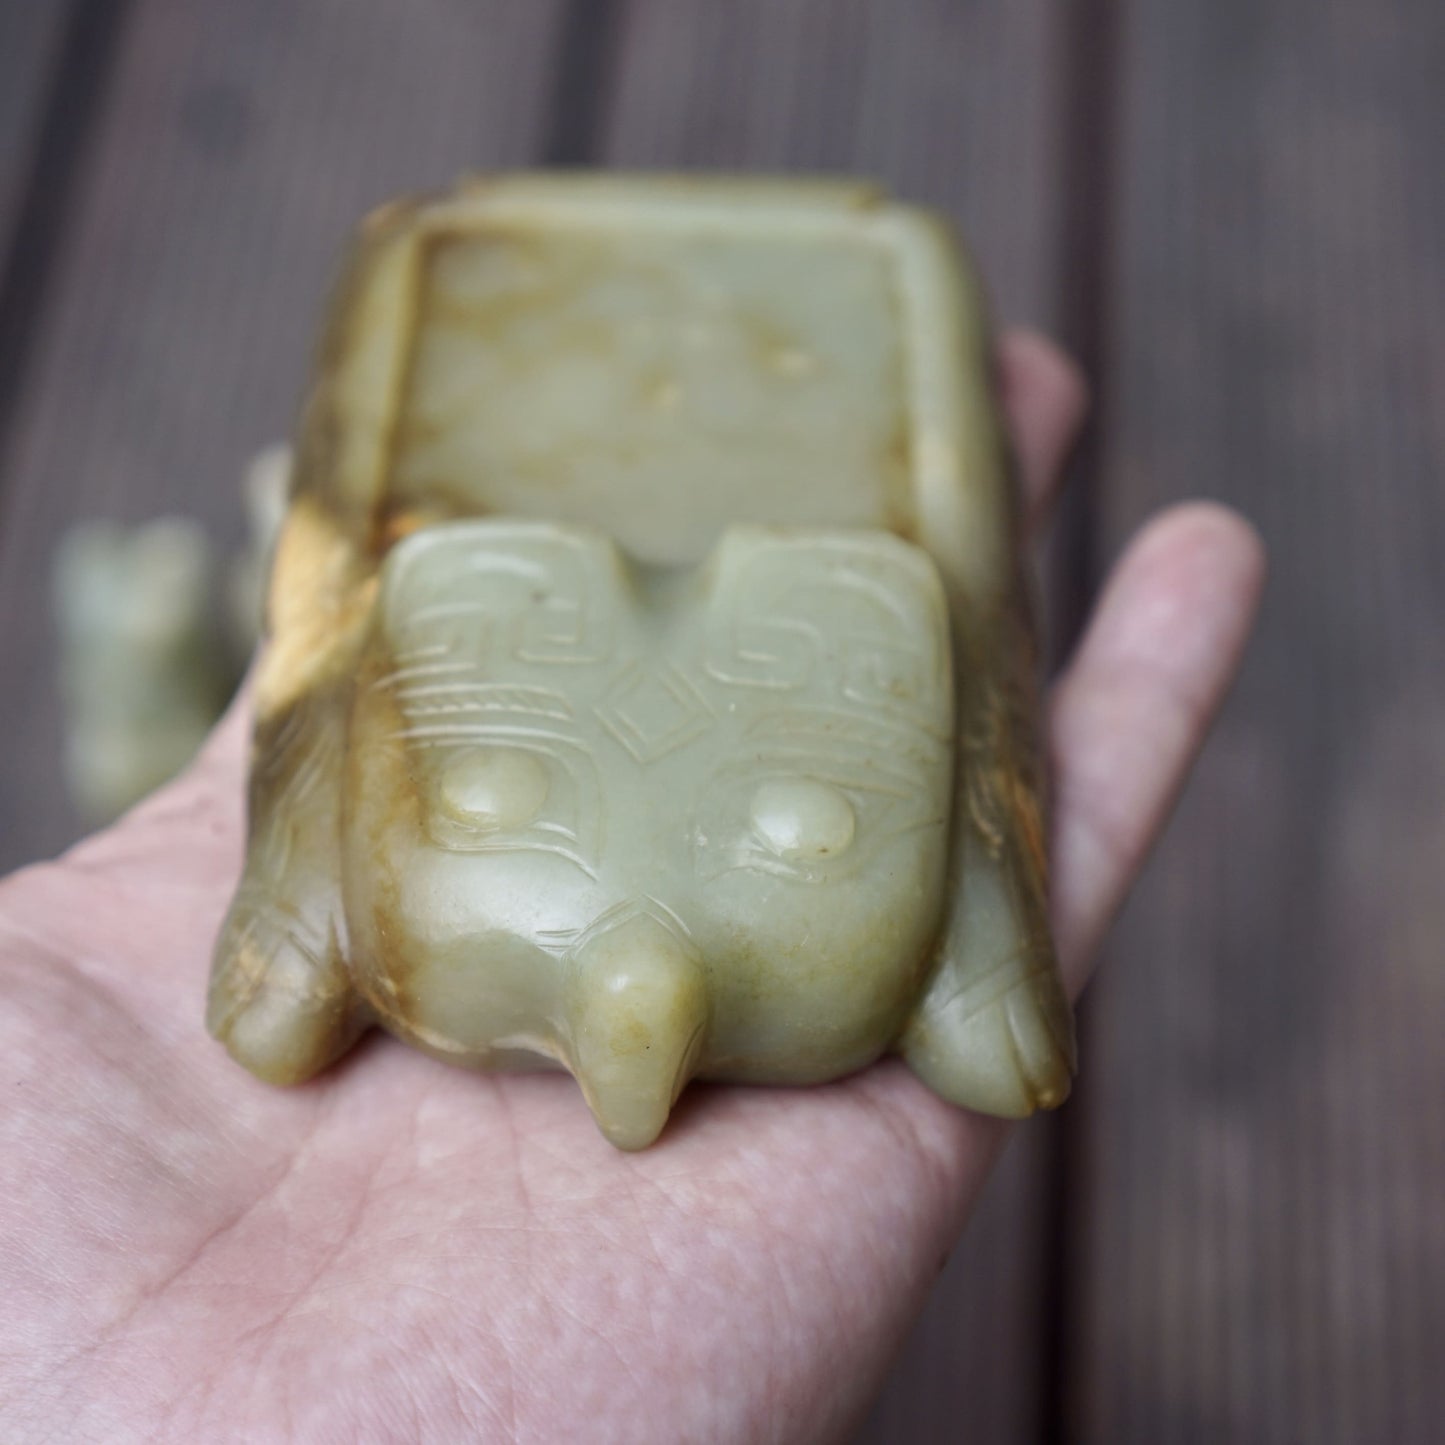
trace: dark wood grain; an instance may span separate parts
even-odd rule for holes
[[[9,7],[0,14],[0,448],[8,435],[20,383],[46,303],[46,285],[73,196],[83,181],[84,165],[105,98],[105,82],[129,0],[56,0],[52,3]]]
[[[86,174],[57,242],[46,281],[47,305],[19,380],[0,492],[0,676],[0,734],[8,742],[0,766],[0,868],[52,851],[73,836],[77,825],[60,795],[47,588],[49,559],[58,535],[73,518],[94,514],[134,519],[173,509],[201,518],[219,539],[235,539],[240,527],[239,476],[250,452],[289,431],[329,275],[349,230],[363,210],[398,191],[445,184],[461,170],[528,163],[538,155],[549,111],[561,0],[393,3],[389,0],[133,0]]]
[[[1054,320],[1055,277],[1060,259],[1059,198],[1058,29],[1054,6],[1030,0],[1004,6],[936,0],[738,0],[722,6],[702,0],[636,0],[619,6],[621,68],[603,116],[600,157],[609,163],[634,166],[850,173],[880,179],[903,198],[943,208],[959,222],[976,249],[1001,316],[1045,325]]]
[[[12,3],[0,6],[0,263],[8,251],[9,234],[18,211],[20,193],[28,177],[41,124],[51,69],[62,42],[66,12],[61,4],[33,3]]]
[[[1197,0],[1130,8],[1123,199],[1117,252],[1103,524],[1111,546],[1159,503],[1201,492],[1225,498],[1255,517],[1273,550],[1273,585],[1248,671],[1169,837],[1116,938],[1084,1043],[1087,1164],[1069,1386],[1076,1439],[1101,1443],[1439,1441],[1445,1389],[1439,1357],[1445,1334],[1445,886],[1445,423],[1445,274],[1442,270],[1445,11],[1429,1]]]
[[[942,207],[960,222],[974,246],[1004,316],[1048,324],[1052,318],[1062,239],[1058,230],[1057,32],[1052,7],[1037,2],[996,6],[901,0],[886,5],[842,0],[758,0],[720,5],[708,0],[638,0],[622,6],[597,159],[620,166],[840,172],[876,177],[907,199]],[[1047,1215],[1041,1191],[1049,1175],[1044,1135],[1034,1128],[1021,1130],[858,1442],[1035,1441],[1041,1425]]]

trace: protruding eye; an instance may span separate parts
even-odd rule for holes
[[[444,767],[439,786],[441,804],[453,818],[472,827],[493,830],[517,827],[533,819],[546,801],[550,779],[544,762],[528,751],[509,748],[484,748],[457,753]]]
[[[763,783],[754,791],[750,812],[751,822],[759,838],[779,857],[791,860],[815,860],[842,854],[854,840],[855,812],[844,794],[829,784],[805,778],[775,778]]]

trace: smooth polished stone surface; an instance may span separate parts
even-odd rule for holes
[[[806,777],[788,777],[762,782],[753,794],[750,816],[753,827],[772,852],[785,859],[818,859],[842,854],[853,842],[856,822],[855,812],[845,793],[832,783]]]
[[[522,175],[465,184],[450,196],[388,208],[368,222],[337,302],[298,443],[295,487],[268,594],[270,641],[260,672],[246,870],[217,947],[207,1022],[245,1066],[275,1083],[308,1078],[377,1024],[439,1057],[480,1068],[563,1066],[575,1074],[606,1136],[629,1149],[656,1139],[688,1078],[807,1083],[845,1075],[896,1047],[931,1086],[959,1103],[1014,1116],[1063,1099],[1073,1064],[1072,1024],[1052,956],[1033,731],[1033,657],[1007,470],[990,388],[987,335],[969,275],[940,224],[853,184]]]

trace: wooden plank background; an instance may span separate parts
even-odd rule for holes
[[[0,215],[14,217],[19,194],[26,184],[39,139],[45,94],[63,37],[62,29],[63,11],[58,7],[38,5],[8,5],[0,8],[0,54],[5,84],[0,87]],[[0,236],[8,241],[8,228]]]
[[[1113,943],[1085,1042],[1069,1393],[1080,1441],[1423,1442],[1445,1436],[1445,1209],[1445,563],[1445,273],[1442,269],[1445,11],[1428,0],[1212,0],[1207,4],[1136,6],[1120,71],[1127,81],[1116,229],[1099,534],[1110,549],[1161,502],[1205,492],[1250,512],[1272,547],[1272,584],[1247,672],[1172,832]]]
[[[1445,889],[1445,566],[1445,274],[1442,270],[1445,13],[1429,0],[1189,0],[1162,7],[1018,0],[57,0],[0,7],[0,730],[0,867],[63,847],[78,826],[60,797],[46,573],[57,536],[77,516],[190,512],[227,540],[240,534],[239,472],[250,451],[288,430],[328,272],[355,216],[393,191],[443,184],[459,170],[546,163],[860,172],[955,215],[973,240],[1004,315],[1059,331],[1086,356],[1102,404],[1057,557],[1062,629],[1129,531],[1158,504],[1197,493],[1226,497],[1257,519],[1272,546],[1275,573],[1261,639],[1179,819],[1110,947],[1109,967],[1084,1016],[1084,1080],[1060,1122],[1022,1130],[860,1441],[1434,1441],[1445,1398],[1434,1356],[1445,1337],[1445,1051]]]

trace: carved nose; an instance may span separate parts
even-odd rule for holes
[[[623,1149],[640,1149],[654,1142],[699,1058],[709,1017],[706,979],[695,951],[681,934],[648,914],[639,913],[587,941],[575,956],[567,993],[573,1070],[603,1134]]]

